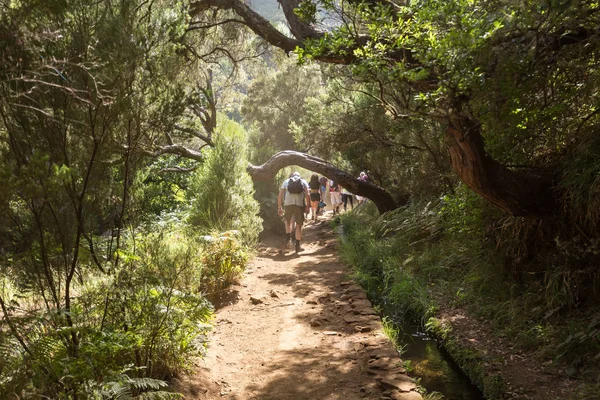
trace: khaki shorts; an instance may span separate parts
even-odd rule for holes
[[[304,221],[304,213],[305,207],[296,205],[289,205],[284,207],[284,212],[285,210],[284,217],[288,224],[291,220],[292,216],[296,217],[295,218],[295,222],[298,224],[302,225]]]

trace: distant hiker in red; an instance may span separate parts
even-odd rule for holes
[[[295,237],[296,241],[295,248],[296,253],[302,251],[301,244],[302,228],[305,213],[308,213],[310,201],[308,183],[302,178],[298,172],[294,172],[289,179],[286,179],[281,186],[278,197],[278,211],[279,215],[284,215],[286,224],[286,234],[285,249],[289,248],[291,244],[292,226],[292,217],[294,217],[296,224]]]

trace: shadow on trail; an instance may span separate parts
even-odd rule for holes
[[[360,390],[350,371],[355,367],[356,361],[349,359],[349,354],[333,348],[325,353],[321,347],[310,352],[290,350],[283,352],[281,358],[267,367],[264,371],[266,376],[271,377],[264,385],[260,384],[248,387],[253,395],[250,399],[273,400],[347,399],[349,393],[356,393]],[[239,397],[232,397],[237,400],[246,400]],[[307,364],[313,367],[307,369]]]
[[[261,257],[265,258],[273,260],[273,261],[284,262],[301,257],[301,255],[291,252],[293,253],[287,253],[287,254],[282,251],[281,252],[275,255],[264,255]]]
[[[279,273],[266,274],[261,277],[270,284],[284,287],[293,292],[295,297],[313,305],[310,309],[303,313],[294,316],[298,323],[309,325],[314,332],[333,331],[348,334],[354,333],[357,325],[371,325],[377,318],[371,304],[358,286],[349,283],[347,278],[348,270],[338,259],[335,244],[335,237],[332,237],[327,225],[319,226],[311,225],[306,232],[307,243],[312,241],[306,252],[300,254],[301,260],[294,265],[291,270],[282,269]],[[318,240],[318,236],[328,236],[330,240]],[[355,305],[349,305],[348,300],[351,304],[354,300]]]
[[[221,294],[218,298],[214,299],[210,299],[210,300],[214,307],[216,311],[226,306],[235,304],[240,300],[239,291],[238,289],[230,289],[225,292]]]
[[[257,263],[247,271],[251,276],[250,283],[226,294],[216,306],[220,307],[238,302],[240,307],[227,307],[223,313],[221,336],[216,337],[215,346],[231,346],[232,352],[223,351],[217,353],[196,391],[189,398],[202,399],[259,400],[347,400],[365,398],[381,398],[382,389],[372,375],[367,372],[370,358],[390,360],[398,356],[392,346],[384,347],[380,335],[372,333],[380,328],[380,323],[362,289],[348,281],[348,270],[338,259],[336,241],[328,222],[310,224],[305,228],[303,245],[306,249],[297,256],[291,249],[283,254],[279,252],[284,236],[269,236],[258,246]],[[256,294],[263,302],[244,303],[245,297]]]
[[[323,240],[318,237],[326,237],[329,228],[326,223],[316,224],[310,224],[305,228],[303,245],[306,249],[299,254],[264,254],[260,256],[275,261],[287,261],[293,259],[300,260],[289,273],[284,269],[279,273],[267,274],[262,277],[270,283],[290,288],[298,297],[303,298],[310,296],[314,288],[321,286],[326,287],[330,296],[339,295],[343,288],[339,286],[339,282],[344,279],[348,270],[338,261],[336,256],[335,239]]]
[[[281,269],[281,272],[266,274],[260,277],[273,285],[285,288],[294,293],[294,297],[312,305],[310,309],[294,316],[298,323],[310,327],[314,334],[318,334],[323,345],[314,348],[290,349],[281,351],[277,357],[264,367],[264,380],[249,387],[252,395],[249,399],[276,400],[357,399],[375,394],[370,387],[361,387],[361,381],[357,379],[357,370],[365,370],[368,359],[359,359],[359,351],[364,351],[362,345],[347,341],[347,335],[355,333],[355,323],[345,321],[353,317],[361,320],[361,324],[366,325],[379,319],[373,315],[354,315],[352,307],[348,302],[349,297],[355,299],[355,303],[364,302],[362,309],[368,308],[372,313],[372,308],[361,289],[355,285],[346,283],[348,270],[337,258],[336,239],[331,234],[329,225],[325,221],[320,224],[310,224],[305,228],[303,245],[307,249],[298,255],[287,255],[287,259],[300,258],[291,269]],[[262,257],[278,261],[282,255],[263,255]],[[232,397],[237,400],[242,398]]]

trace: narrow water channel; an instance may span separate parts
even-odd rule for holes
[[[379,304],[382,306],[383,314],[391,319],[400,333],[398,340],[399,347],[403,348],[402,357],[403,361],[410,361],[410,376],[420,379],[420,385],[430,393],[436,392],[444,396],[444,400],[485,400],[483,393],[469,379],[452,360],[447,353],[440,348],[437,341],[423,331],[420,325],[407,322],[397,317],[387,304]],[[343,237],[343,227],[340,223],[337,229],[338,236]]]
[[[418,325],[396,320],[395,324],[401,333],[398,339],[400,345],[405,347],[401,358],[405,361],[409,360],[412,371],[410,375],[416,378],[420,378],[420,385],[426,389],[428,393],[437,392],[443,395],[446,400],[484,400],[483,394],[478,389],[438,345],[437,341],[426,334]]]

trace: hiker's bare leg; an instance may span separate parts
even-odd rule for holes
[[[302,233],[302,225],[300,224],[296,224],[296,228],[295,235],[297,241],[301,241]]]
[[[294,216],[292,215],[288,220],[287,215],[284,219],[285,230],[286,234],[290,233],[292,232],[292,228],[294,221]]]
[[[317,201],[311,201],[311,214],[312,212],[311,218],[315,221],[317,221],[318,210],[318,206],[319,202]]]
[[[291,244],[291,243],[294,233],[293,231],[295,223],[295,217],[293,213],[292,213],[290,209],[285,209],[284,220],[285,229],[286,233],[286,238],[284,246],[287,249]]]

